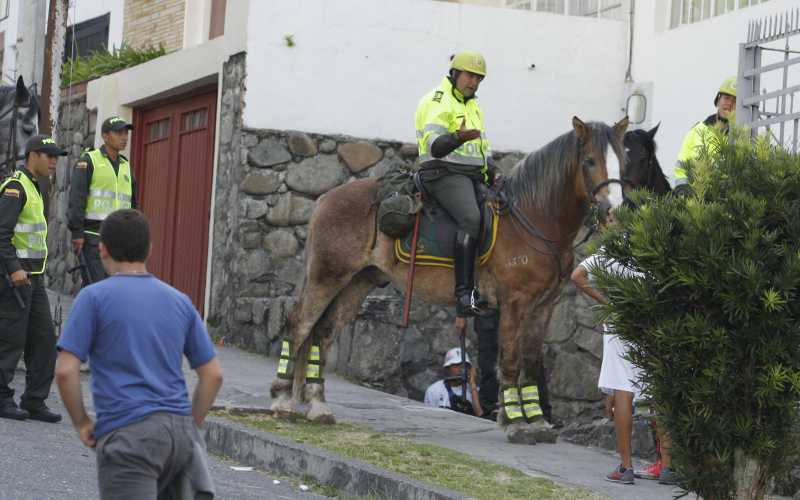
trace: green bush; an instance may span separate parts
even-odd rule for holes
[[[734,144],[705,148],[698,161],[687,165],[693,196],[649,199],[643,192],[635,195],[639,210],[620,209],[617,224],[601,235],[601,254],[644,272],[641,278],[625,278],[602,269],[597,272],[598,285],[612,301],[600,310],[615,325],[618,333],[631,344],[631,360],[645,370],[644,380],[673,442],[674,463],[683,476],[683,486],[709,500],[736,498],[762,498],[769,479],[793,464],[797,451],[794,426],[800,399],[800,185],[800,159],[759,140],[753,144],[741,136]]]
[[[63,64],[61,76],[61,88],[67,87],[73,84],[97,78],[130,67],[137,65],[162,56],[167,53],[163,45],[141,49],[133,48],[124,43],[121,47],[112,51],[99,51],[85,57],[78,57],[69,60]]]

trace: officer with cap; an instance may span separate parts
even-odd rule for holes
[[[70,184],[69,202],[67,216],[68,226],[71,231],[73,248],[76,254],[82,254],[85,267],[84,274],[84,286],[107,277],[99,256],[99,230],[101,222],[111,213],[118,209],[137,208],[136,197],[136,182],[128,159],[120,153],[127,146],[129,135],[132,125],[117,116],[108,117],[102,124],[101,133],[104,145],[99,148],[85,151],[73,168]]]
[[[50,411],[45,404],[54,375],[56,355],[56,338],[43,276],[47,258],[47,224],[41,192],[36,178],[51,175],[55,169],[58,157],[67,155],[49,136],[37,135],[30,138],[26,144],[24,165],[0,185],[0,263],[5,278],[0,283],[0,417],[20,420],[31,419],[53,423],[61,421],[61,415]],[[18,362],[23,353],[26,367],[26,385],[18,407],[13,398],[14,394],[11,384]]]
[[[483,412],[480,402],[476,380],[476,371],[472,366],[468,354],[465,359],[468,370],[468,377],[469,391],[464,399],[462,378],[463,368],[461,348],[453,348],[446,353],[443,365],[446,377],[430,385],[425,392],[424,404],[428,406],[447,408],[463,411],[476,416],[482,416]],[[466,404],[459,405],[459,399]],[[459,407],[469,405],[465,408]]]
[[[685,167],[686,162],[696,159],[700,148],[704,145],[714,148],[716,134],[712,133],[715,128],[727,136],[729,129],[729,120],[736,109],[737,83],[737,77],[730,77],[723,81],[719,88],[713,101],[716,108],[716,112],[694,126],[685,136],[679,154],[675,171],[675,194],[688,193],[688,179]]]

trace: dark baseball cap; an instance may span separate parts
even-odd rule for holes
[[[132,130],[133,126],[121,118],[117,116],[113,116],[106,119],[102,124],[101,129],[101,133],[106,133],[110,131]]]
[[[25,153],[26,155],[31,152],[35,152],[44,153],[53,156],[66,156],[67,152],[59,147],[56,143],[54,139],[46,135],[35,135],[28,140],[25,147]]]

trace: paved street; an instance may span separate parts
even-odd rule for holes
[[[95,457],[93,452],[82,445],[72,427],[54,387],[48,405],[64,414],[64,421],[58,424],[49,424],[31,421],[21,422],[0,418],[0,500],[90,500],[99,498],[96,482]],[[255,500],[260,499],[308,499],[325,498],[310,492],[301,492],[295,479],[291,482],[281,477],[279,486],[273,484],[273,477],[258,471],[236,471],[230,468],[239,464],[211,456],[210,465],[219,499]],[[23,387],[24,372],[17,371],[14,385],[18,397]],[[84,375],[84,397],[88,395],[87,379]]]

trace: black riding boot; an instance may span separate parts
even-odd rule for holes
[[[476,316],[484,316],[493,312],[487,308],[488,304],[485,300],[481,298],[474,284],[475,261],[477,252],[478,240],[459,230],[456,237],[454,261],[455,265],[455,294],[457,302],[456,307],[457,316],[461,317]]]

